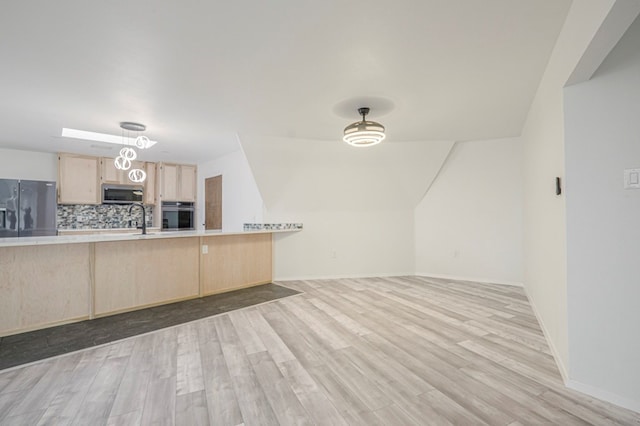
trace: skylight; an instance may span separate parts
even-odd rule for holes
[[[113,135],[88,131],[79,130],[75,129],[63,128],[61,137],[66,137],[84,140],[101,142],[110,143],[118,145],[124,145],[135,146],[136,137],[130,137],[118,135]],[[149,140],[145,148],[150,148],[158,142],[156,141]]]

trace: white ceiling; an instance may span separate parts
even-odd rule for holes
[[[394,1],[280,0],[276,2],[239,0],[226,2],[186,0],[36,1],[4,0],[0,17],[0,147],[54,152],[64,151],[116,156],[116,150],[90,148],[91,143],[60,138],[62,126],[120,135],[119,121],[137,121],[148,125],[147,135],[160,143],[143,155],[143,159],[197,162],[214,158],[239,148],[236,133],[340,142],[342,129],[358,118],[355,108],[365,98],[372,108],[369,118],[387,126],[389,141],[465,140],[497,138],[518,135],[568,9],[570,0],[412,0]]]

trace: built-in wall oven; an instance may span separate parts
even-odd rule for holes
[[[188,202],[162,202],[162,227],[163,231],[178,231],[191,230],[195,229],[195,208],[194,203]]]

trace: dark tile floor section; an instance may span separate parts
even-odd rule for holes
[[[101,318],[74,323],[0,338],[0,370],[19,365],[115,341],[121,339],[176,325],[253,305],[297,294],[300,292],[274,284],[267,284],[221,294],[179,302]]]

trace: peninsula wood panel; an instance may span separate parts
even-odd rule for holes
[[[356,279],[288,281],[287,286],[303,294],[233,311],[75,353],[0,372],[0,425],[42,424],[119,425],[125,424],[230,425],[513,425],[640,425],[640,413],[633,412],[566,388],[523,289],[517,287],[406,276]]]
[[[199,237],[187,238],[103,242],[95,243],[95,316],[114,313],[196,297],[199,293]]]
[[[90,310],[90,295],[91,269],[89,244],[70,244],[68,245],[49,245],[0,248],[0,313],[0,336],[21,332],[88,318]]]
[[[208,254],[201,254],[201,277],[203,281],[203,293],[207,295],[244,287],[271,282],[272,278],[272,239],[270,234],[255,234],[222,236],[202,237],[202,244],[208,246]]]

